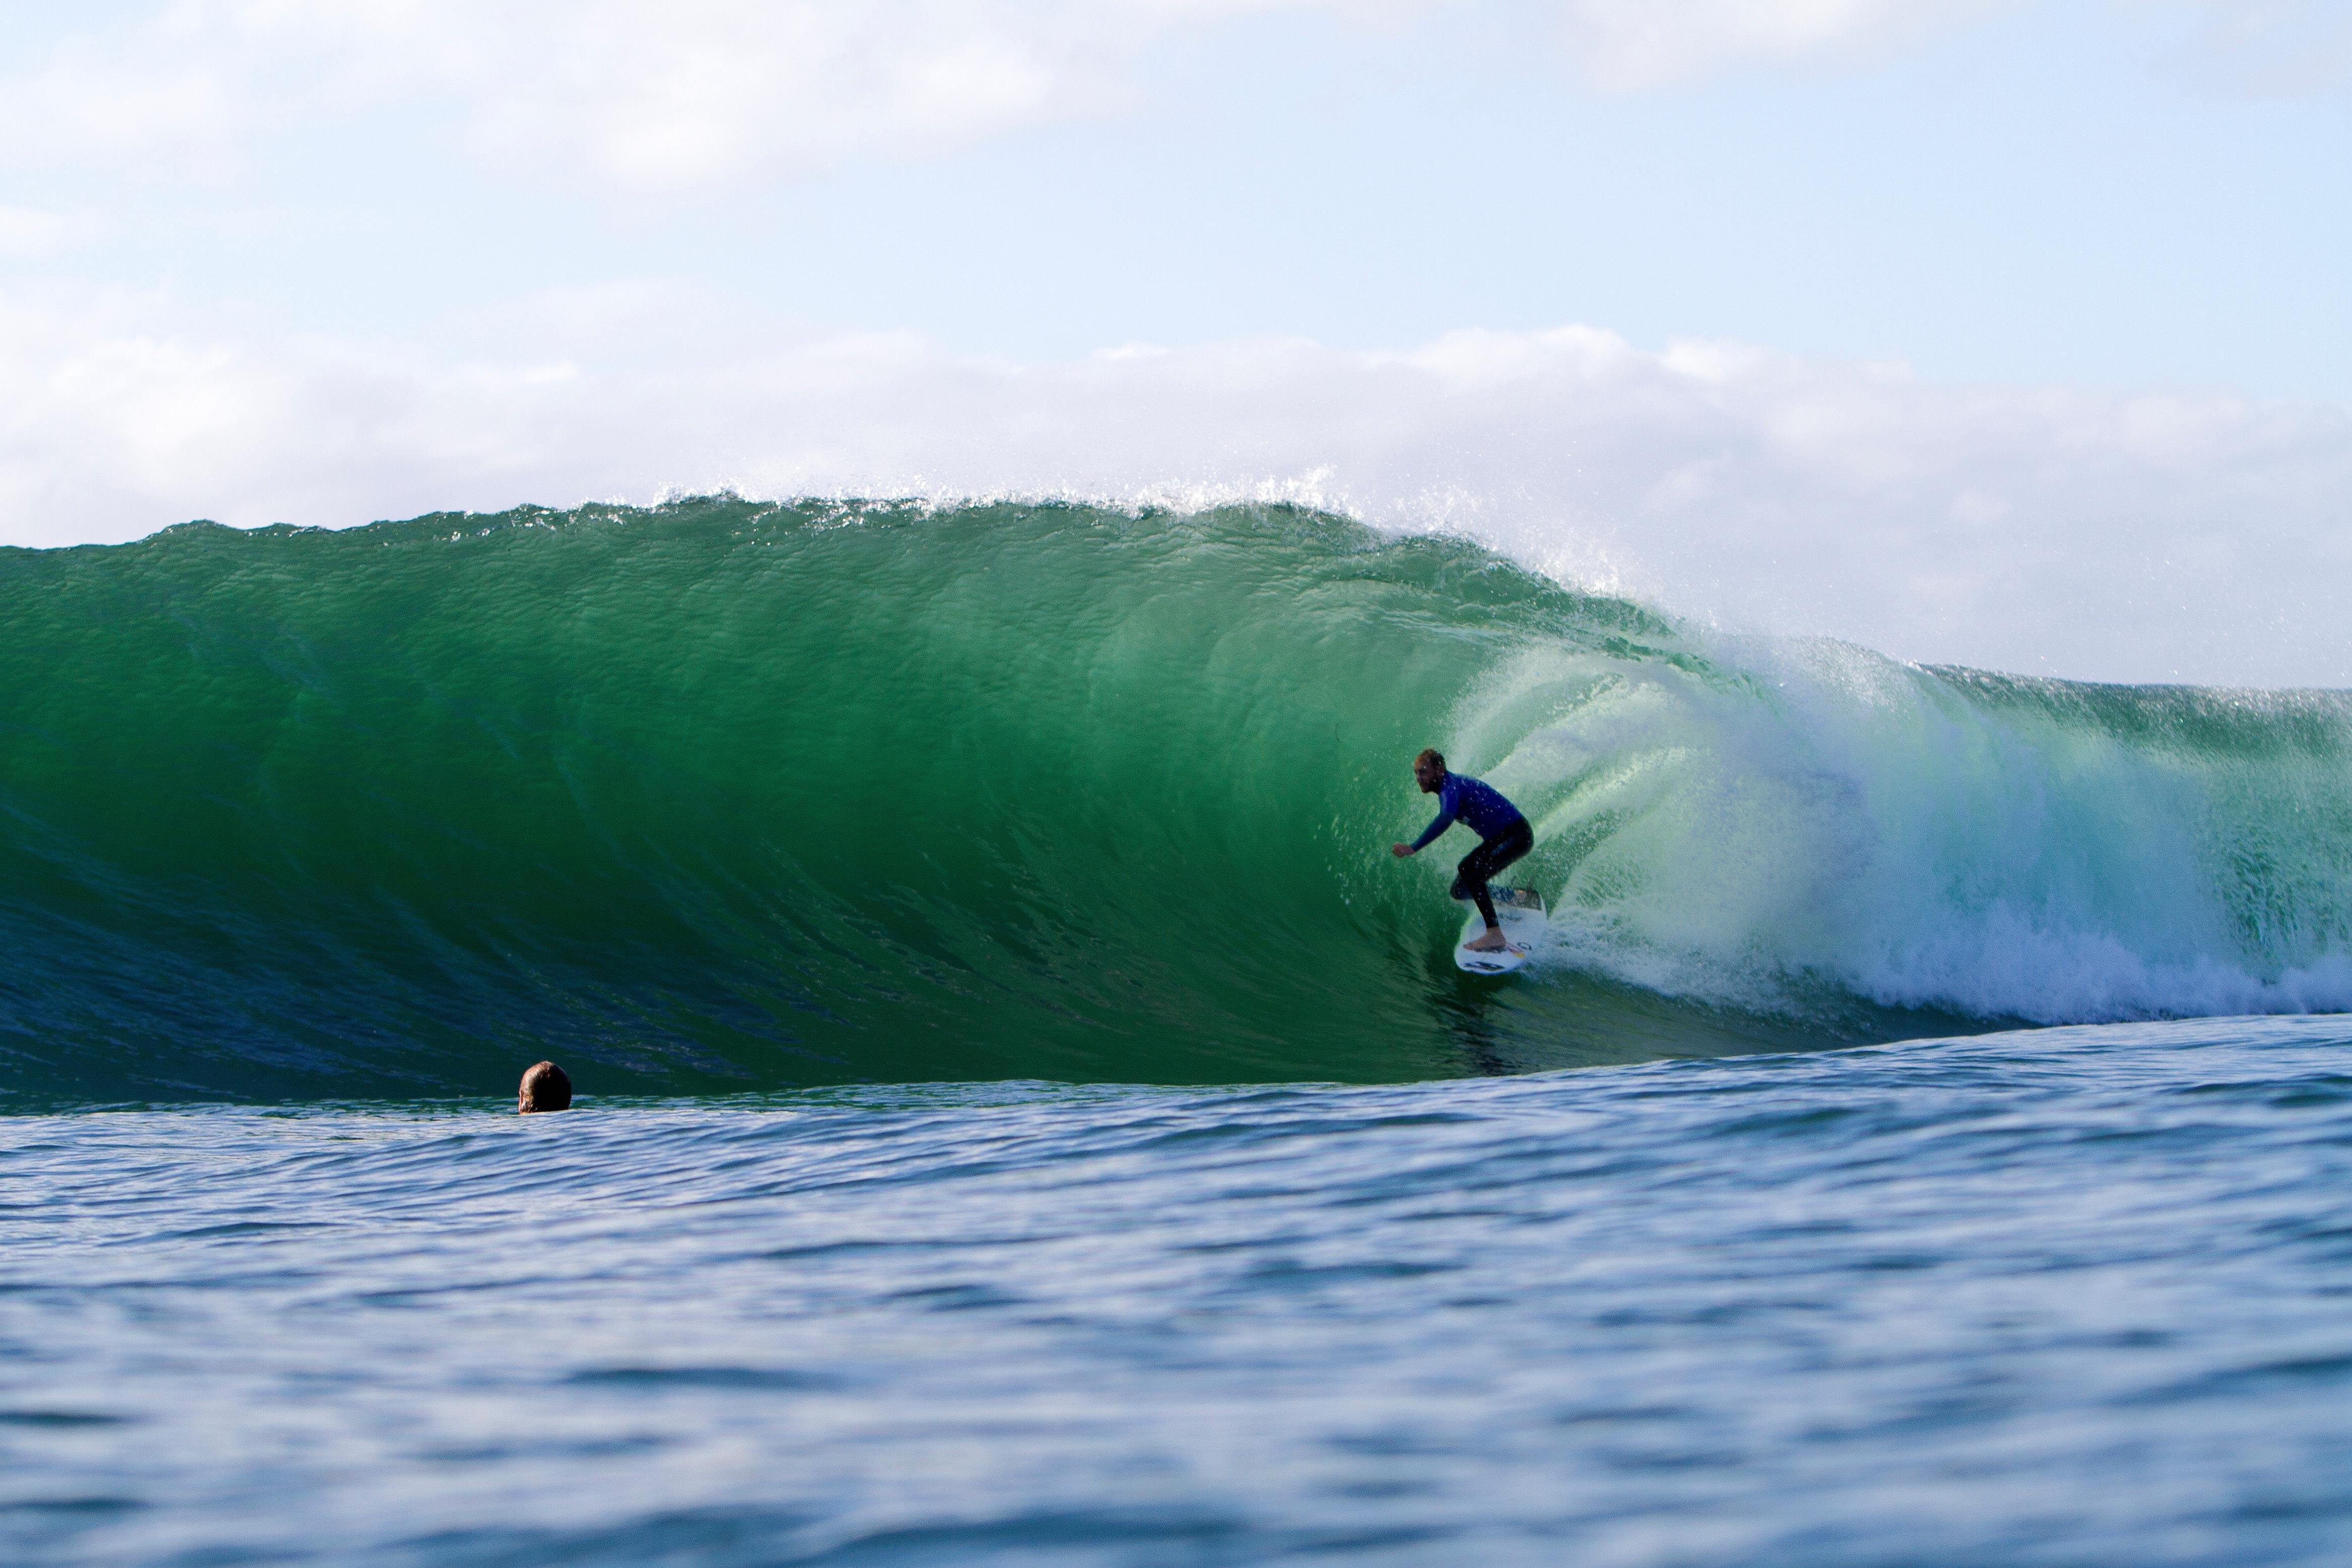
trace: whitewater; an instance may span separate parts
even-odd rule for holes
[[[1468,538],[1400,534],[1306,506],[747,500],[721,494],[656,505],[438,514],[341,531],[184,524],[128,545],[0,552],[0,1552],[22,1563],[1255,1563],[2323,1564],[2352,1551],[2352,1337],[2343,1194],[2352,1129],[2352,693],[2099,685],[1906,663],[1837,642],[1744,636],[1540,574]],[[1527,810],[1552,935],[1513,980],[1454,968],[1453,838],[1410,863],[1387,853],[1428,820],[1408,763],[1432,743]],[[514,1117],[516,1076],[557,1058],[583,1096],[563,1116]]]

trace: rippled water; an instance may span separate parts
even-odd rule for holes
[[[567,1115],[520,1119],[483,1105],[171,1110],[0,1119],[0,1555],[14,1563],[1241,1564],[1295,1559],[1407,1563],[2326,1563],[2352,1556],[2352,1020],[2137,1025],[1402,1087],[1192,1089],[960,1086],[699,1101],[592,1102]]]

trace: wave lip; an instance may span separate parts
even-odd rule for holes
[[[1713,639],[1635,604],[1564,588],[1460,540],[1384,537],[1340,518],[1280,506],[1127,513],[1071,504],[758,503],[716,496],[660,506],[425,518],[341,532],[191,525],[117,548],[0,553],[0,1081],[16,1099],[500,1092],[520,1063],[561,1050],[615,1089],[678,1093],[835,1081],[1028,1078],[1179,1081],[1373,1079],[1934,1033],[1991,1024],[2352,1007],[2352,709],[2344,694],[2096,688],[1906,666],[1843,646]],[[1432,741],[1518,798],[1538,826],[1528,871],[1556,910],[1556,942],[1524,983],[1498,988],[1452,970],[1444,851],[1400,868],[1384,849],[1423,819],[1403,761]]]

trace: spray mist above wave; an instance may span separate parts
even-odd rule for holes
[[[2352,710],[2342,696],[2099,689],[1917,668],[1833,646],[1714,642],[1635,604],[1567,589],[1463,540],[1386,537],[1341,518],[1281,506],[1130,513],[1071,504],[758,504],[721,496],[660,506],[426,518],[342,532],[193,525],[115,549],[0,552],[0,1037],[10,1088],[67,1095],[488,1090],[550,1049],[593,1065],[610,1087],[678,1091],[845,1080],[1020,1077],[1167,1080],[1374,1079],[1935,1032],[1973,1020],[2068,1020],[2352,1005]],[[1538,825],[1527,871],[1555,906],[1562,938],[1528,984],[1495,989],[1453,971],[1441,858],[1398,868],[1384,848],[1423,819],[1403,762],[1431,740],[1509,790]]]

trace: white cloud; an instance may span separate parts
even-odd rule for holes
[[[374,105],[442,104],[476,146],[498,155],[631,188],[694,187],[824,168],[854,157],[917,155],[1027,124],[1106,113],[1134,99],[1129,68],[1155,43],[1257,13],[1313,13],[1363,26],[1483,14],[1502,20],[1496,37],[1558,42],[1574,73],[1606,90],[1633,91],[1691,82],[1738,67],[1861,57],[2034,0],[160,0],[127,24],[71,35],[30,66],[0,77],[0,156],[20,163],[121,154],[217,160],[251,141]],[[2352,71],[2352,23],[2339,0],[2116,0],[2125,11],[2198,18],[2202,49],[2258,87],[2301,89],[2339,82]]]
[[[127,153],[218,160],[249,141],[379,104],[446,104],[477,146],[500,155],[634,188],[688,187],[823,168],[856,156],[917,154],[1023,125],[1104,112],[1129,100],[1129,67],[1148,47],[1172,35],[1261,12],[1318,12],[1365,25],[1487,10],[1533,37],[1563,31],[1572,63],[1596,83],[1626,90],[1687,79],[1743,61],[1779,61],[1866,47],[1994,7],[2005,0],[171,0],[127,24],[68,37],[41,61],[0,81],[0,154],[19,162]]]
[[[855,154],[917,153],[1022,124],[1101,109],[1129,53],[1154,33],[1230,7],[1213,0],[1155,0],[1107,6],[1076,0],[791,0],[762,4],[746,0],[577,0],[560,6],[531,0],[410,0],[395,8],[286,4],[285,33],[310,37],[324,54],[367,58],[387,83],[400,76],[455,93],[467,106],[482,143],[502,152],[575,163],[630,185],[695,184],[744,174],[819,167]]]
[[[734,486],[751,493],[1068,493],[1125,501],[1284,495],[1346,509],[1386,527],[1466,529],[1544,568],[1756,628],[1839,635],[1901,656],[2096,678],[2352,685],[2341,585],[2352,573],[2352,410],[2334,405],[1924,384],[1897,368],[1812,361],[1735,346],[1690,344],[1651,354],[1600,330],[1452,334],[1404,353],[1356,353],[1278,339],[1025,363],[957,356],[908,334],[813,337],[754,322],[740,307],[648,286],[551,298],[499,322],[468,323],[463,353],[319,339],[272,341],[190,331],[154,300],[16,300],[0,308],[0,540],[34,544],[131,537],[189,517],[335,525],[446,508],[486,509]]]
[[[1598,85],[1618,90],[1636,90],[1691,80],[1736,65],[1854,54],[2018,4],[2021,0],[1561,0],[1559,8],[1575,64]]]
[[[1536,0],[1533,10],[1557,12],[1579,72],[1603,89],[1628,91],[1680,84],[1740,66],[1859,58],[2000,13],[2024,9],[2036,0]],[[2190,22],[2200,52],[2247,86],[2264,91],[2312,91],[2339,85],[2352,73],[2352,8],[2342,0],[2114,0],[2118,12],[2154,21],[2168,14]]]
[[[2287,95],[2320,91],[2339,87],[2352,77],[2352,7],[2340,0],[2131,0],[2144,11],[2183,14],[2195,24],[2199,53],[2242,86],[2257,93]]]
[[[22,258],[45,257],[84,240],[95,232],[95,225],[86,215],[64,215],[34,208],[0,205],[0,258]]]
[[[1317,6],[1318,0],[174,0],[125,26],[68,38],[36,68],[0,86],[0,142],[18,160],[130,151],[215,153],[242,139],[375,104],[446,100],[481,147],[637,186],[691,185],[742,175],[818,168],[856,154],[916,153],[1034,121],[1098,111],[1122,97],[1121,70],[1139,47],[1171,30],[1247,12]],[[1389,6],[1336,0],[1328,7],[1377,14]]]

